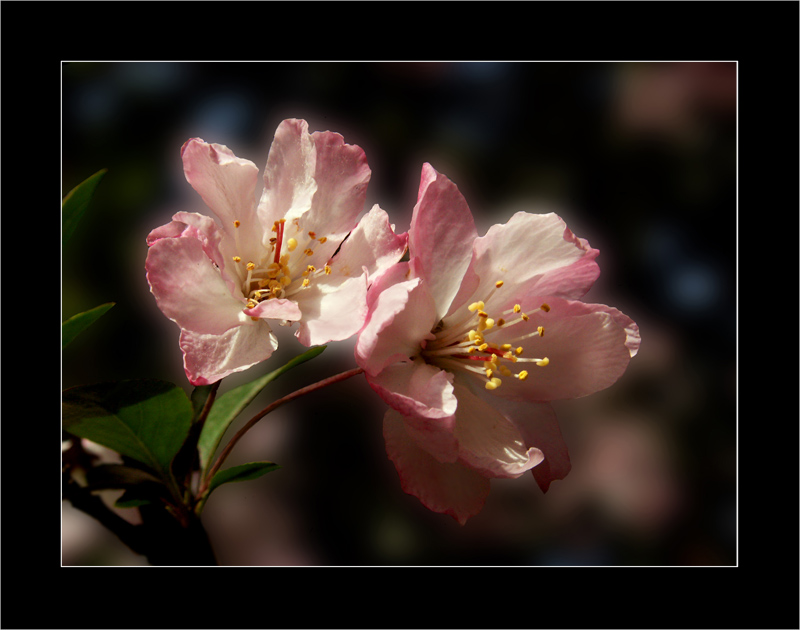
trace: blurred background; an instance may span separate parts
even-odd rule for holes
[[[572,472],[543,495],[529,474],[517,480],[495,480],[484,510],[461,527],[450,517],[430,512],[403,491],[384,450],[381,425],[385,406],[359,376],[287,405],[261,421],[233,451],[229,465],[268,458],[283,468],[255,481],[225,486],[210,497],[203,516],[221,565],[731,565],[737,563],[736,182],[736,63],[289,63],[64,63],[62,67],[62,196],[97,170],[108,168],[84,219],[62,256],[62,319],[110,300],[117,304],[62,354],[62,387],[141,377],[162,378],[192,390],[183,372],[177,326],[159,312],[145,280],[146,234],[180,210],[207,212],[183,176],[179,148],[191,136],[226,145],[263,169],[274,130],[284,117],[306,118],[311,130],[334,130],[365,150],[372,172],[365,209],[379,202],[402,232],[407,230],[424,161],[457,183],[474,213],[481,235],[493,223],[505,222],[515,210],[558,211],[573,231],[599,249],[600,280],[584,300],[614,305],[639,323],[643,346],[615,386],[590,397],[555,404],[572,459]],[[63,502],[62,561],[64,565],[136,565],[144,562],[92,519]],[[352,340],[331,345],[320,357],[275,381],[241,417],[234,430],[272,399],[354,366]],[[221,392],[265,374],[304,350],[288,330],[280,329],[281,346],[271,360],[222,382]],[[135,510],[119,511],[135,523]]]

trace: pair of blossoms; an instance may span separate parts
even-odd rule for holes
[[[190,139],[181,150],[186,178],[218,219],[184,211],[148,235],[147,278],[160,310],[178,324],[186,374],[193,385],[209,384],[269,358],[278,345],[269,321],[298,325],[296,336],[302,345],[313,346],[358,336],[354,356],[372,389],[389,405],[382,424],[387,452],[399,474],[403,489],[434,511],[449,514],[462,523],[481,510],[489,491],[490,478],[516,478],[530,470],[543,491],[570,471],[568,452],[549,401],[584,396],[608,387],[618,379],[639,347],[639,330],[632,320],[613,307],[579,302],[599,275],[596,249],[574,235],[556,214],[517,213],[504,225],[495,225],[479,238],[467,203],[453,182],[425,163],[408,233],[396,234],[386,212],[376,205],[360,219],[371,174],[363,150],[331,132],[309,133],[305,120],[285,120],[278,127],[267,161],[260,201],[256,202],[258,168],[221,145]]]

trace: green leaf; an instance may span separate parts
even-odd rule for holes
[[[82,332],[97,320],[111,308],[116,304],[113,301],[96,307],[87,311],[74,315],[62,323],[62,350],[77,337]]]
[[[261,461],[263,462],[253,462],[225,469],[216,473],[212,479],[209,485],[207,496],[216,488],[225,483],[253,480],[267,473],[271,472],[280,468],[280,466],[271,462]]]
[[[287,371],[321,354],[327,346],[320,346],[311,349],[291,360],[283,366],[258,379],[229,391],[217,398],[208,415],[198,442],[201,469],[204,477],[213,456],[225,432],[233,421],[269,383]]]
[[[102,169],[71,190],[62,201],[62,246],[66,244],[74,232],[78,223],[84,214],[99,182],[107,171],[107,169]]]
[[[154,379],[143,379],[76,387],[63,391],[62,402],[63,427],[70,434],[88,439],[112,449],[149,467],[161,478],[173,485],[169,465],[188,434],[192,417],[192,406],[184,391],[174,384]]]

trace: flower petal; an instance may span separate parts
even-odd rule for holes
[[[356,344],[356,362],[370,374],[377,374],[386,366],[397,361],[406,361],[420,353],[422,342],[433,337],[430,332],[436,323],[433,302],[422,280],[415,278],[409,279],[410,267],[406,261],[391,267],[370,289],[368,295],[369,314]]]
[[[457,401],[453,393],[452,374],[418,360],[411,362],[392,364],[375,376],[365,372],[366,380],[388,405],[406,415],[423,418],[442,419],[451,417],[456,413]]]
[[[302,312],[302,319],[296,335],[300,343],[308,347],[346,339],[356,334],[361,328],[367,315],[367,279],[365,273],[355,277],[320,275],[313,279],[309,285],[291,296]]]
[[[242,311],[244,306],[243,301],[232,296],[229,286],[222,277],[219,271],[205,253],[202,242],[193,237],[178,238],[162,238],[153,243],[149,249],[145,265],[150,288],[162,312],[182,328],[200,333],[219,334],[241,324],[247,318]]]
[[[491,226],[486,235],[475,240],[472,270],[480,277],[480,284],[468,301],[484,300],[499,280],[503,280],[502,296],[510,300],[519,302],[527,295],[550,295],[567,299],[577,299],[587,292],[599,275],[599,268],[595,260],[599,251],[591,248],[585,240],[576,238],[561,218],[552,213],[540,215],[518,212],[506,224]]]
[[[369,283],[373,283],[391,266],[400,261],[406,249],[408,234],[397,235],[389,222],[388,214],[376,204],[360,221],[356,227],[342,244],[339,251],[329,263],[335,272],[351,271],[367,269]]]
[[[428,286],[429,293],[434,299],[437,322],[446,314],[461,285],[472,258],[472,244],[477,235],[473,218],[465,199],[456,186],[445,176],[435,171],[431,165],[427,163],[423,166],[417,202],[413,211],[409,233],[409,245],[413,271],[416,276],[424,279]]]
[[[387,453],[394,464],[400,476],[402,491],[417,497],[425,507],[435,512],[449,514],[463,525],[469,518],[479,513],[483,506],[490,490],[490,481],[475,471],[459,463],[441,463],[419,446],[406,430],[405,420],[402,414],[390,409],[384,417],[384,435]]]
[[[310,208],[317,185],[314,176],[316,165],[316,151],[313,139],[308,132],[308,126],[305,120],[289,119],[281,122],[276,131],[270,149],[264,174],[264,186],[258,208],[258,213],[264,226],[271,228],[274,222],[284,218],[289,222],[307,212]]]
[[[244,258],[254,258],[263,247],[262,240],[264,229],[256,215],[256,186],[258,179],[258,168],[250,161],[238,158],[225,146],[217,144],[210,144],[196,138],[186,142],[181,151],[186,179],[201,196],[206,204],[220,220],[222,229],[232,239],[238,239],[238,249],[236,253]],[[234,221],[240,221],[240,228],[234,227]]]
[[[515,424],[481,398],[472,393],[463,383],[456,379],[454,383],[454,391],[458,401],[456,416],[455,436],[458,441],[460,457],[465,463],[489,477],[518,477],[543,461],[545,455],[535,446],[528,446]]]
[[[233,373],[242,371],[270,357],[278,345],[276,338],[265,321],[254,322],[235,327],[219,335],[201,334],[182,329],[180,340],[180,346],[184,354],[184,368],[189,381],[194,385],[211,384]]]
[[[550,298],[531,298],[529,302],[522,304],[523,312],[528,310],[530,321],[512,327],[514,334],[534,334],[524,341],[522,358],[549,358],[549,363],[542,367],[532,363],[515,363],[517,372],[524,367],[530,375],[523,381],[511,378],[503,379],[503,385],[493,392],[497,395],[536,401],[547,401],[585,396],[609,387],[623,374],[631,358],[628,335],[623,320],[607,311],[602,305],[588,305],[581,302]],[[541,304],[546,299],[550,312],[534,311],[534,304]],[[501,340],[516,345],[519,339],[507,338]],[[535,332],[541,325],[545,334],[540,338]],[[511,334],[511,328],[503,334]]]
[[[268,319],[290,321],[296,321],[301,319],[302,315],[301,310],[296,302],[288,299],[268,299],[257,304],[255,308],[244,310],[246,316]]]

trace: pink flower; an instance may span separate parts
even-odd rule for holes
[[[356,359],[371,386],[390,407],[383,420],[387,452],[398,471],[404,491],[418,497],[428,509],[449,514],[462,523],[481,510],[489,491],[490,478],[520,476],[529,470],[544,491],[554,479],[564,479],[571,466],[550,400],[584,396],[610,386],[622,375],[640,343],[637,325],[614,307],[578,302],[600,274],[595,259],[599,252],[574,235],[556,214],[517,213],[504,225],[495,225],[479,238],[467,203],[454,184],[425,163],[409,232],[410,261],[398,263],[371,287],[368,297],[370,312],[356,344]]]
[[[267,359],[278,346],[269,319],[288,325],[298,321],[297,339],[306,347],[345,339],[359,332],[367,313],[366,288],[404,254],[407,236],[395,234],[384,211],[376,205],[359,221],[371,173],[361,147],[345,144],[340,134],[324,132],[309,133],[305,120],[285,120],[279,125],[267,160],[260,202],[256,196],[258,169],[252,162],[236,157],[227,147],[192,138],[181,147],[185,176],[218,220],[196,213],[178,212],[171,222],[148,234],[147,278],[161,312],[178,324],[186,374],[194,385],[208,384]]]

